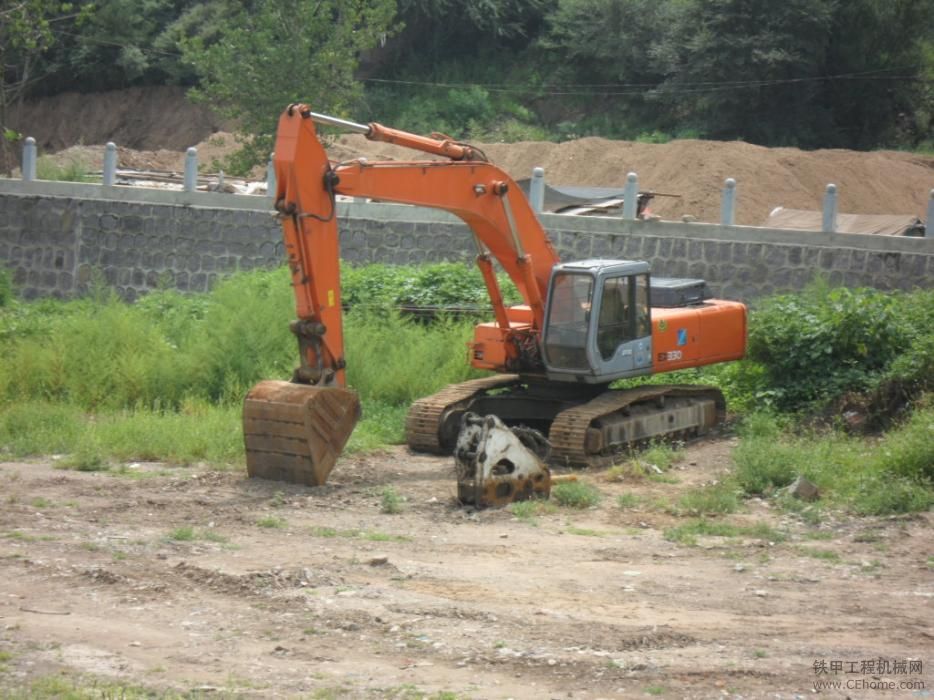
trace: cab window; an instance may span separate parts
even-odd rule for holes
[[[549,315],[547,321],[544,348],[546,361],[550,367],[568,369],[590,369],[586,354],[587,334],[592,300],[593,278],[588,275],[561,272],[555,275],[552,286]]]

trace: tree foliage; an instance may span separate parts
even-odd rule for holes
[[[243,131],[253,137],[244,148],[244,166],[264,161],[270,151],[277,118],[283,108],[291,102],[308,101],[318,111],[344,116],[360,94],[360,86],[354,79],[360,52],[374,47],[391,31],[395,7],[392,0],[258,0],[253,3],[229,3],[218,8],[217,40],[212,41],[200,34],[180,41],[184,59],[194,67],[201,80],[194,93],[229,117],[236,119]]]
[[[71,90],[99,91],[136,85],[178,84],[195,86],[202,97],[238,120],[256,139],[253,157],[267,149],[276,114],[291,100],[307,99],[324,109],[421,131],[442,130],[466,138],[558,138],[589,134],[657,140],[686,135],[808,147],[901,147],[934,149],[934,0],[582,0],[247,0],[72,0],[0,0],[0,56],[6,104],[20,94],[39,95]]]

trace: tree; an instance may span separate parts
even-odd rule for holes
[[[612,134],[629,135],[665,126],[667,107],[652,98],[652,87],[661,83],[668,77],[666,62],[658,59],[684,3],[680,0],[561,0],[548,17],[548,32],[541,43],[553,62],[552,82],[574,85],[567,91],[575,93],[586,113],[601,111],[612,114]]]
[[[394,0],[257,0],[249,3],[226,3],[217,19],[217,40],[213,42],[200,35],[180,41],[184,59],[190,62],[201,78],[200,85],[192,91],[194,96],[209,103],[227,117],[237,120],[241,131],[250,135],[234,166],[239,171],[265,161],[271,149],[278,116],[288,103],[306,100],[317,111],[346,116],[359,97],[360,87],[353,77],[360,52],[374,47],[393,30]]]
[[[827,118],[817,99],[822,89],[821,80],[836,0],[787,0],[777,3],[767,0],[692,0],[685,8],[667,39],[668,48],[659,54],[667,57],[669,78],[656,92],[703,132],[715,138],[743,138],[754,142],[772,144],[814,143]]]
[[[15,104],[19,103],[30,86],[43,76],[35,70],[42,53],[56,40],[52,28],[53,23],[80,17],[83,13],[75,12],[73,4],[46,0],[0,0],[0,172],[9,172],[16,160],[13,154],[13,145],[21,136],[8,127],[9,112]]]
[[[934,0],[849,0],[837,6],[825,70],[829,74],[847,74],[853,77],[830,82],[824,100],[833,117],[838,143],[855,148],[867,148],[902,144],[913,145],[930,137],[934,126],[934,54]]]

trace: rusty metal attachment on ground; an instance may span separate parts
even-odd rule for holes
[[[263,381],[252,388],[245,400],[243,413],[247,468],[249,476],[314,486],[323,485],[327,479],[361,415],[360,402],[356,392],[338,387],[321,387],[282,381]]]
[[[472,413],[465,413],[454,451],[457,478],[459,501],[479,507],[503,506],[515,501],[527,500],[535,497],[548,498],[551,486],[551,474],[545,463],[549,456],[550,446],[546,438],[536,430],[522,427],[510,429],[495,415],[482,416]]]

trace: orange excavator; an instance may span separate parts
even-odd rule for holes
[[[336,204],[337,194],[446,210],[463,220],[473,233],[478,250],[476,260],[488,289],[494,321],[477,325],[469,351],[473,366],[496,374],[454,385],[413,403],[406,420],[406,438],[411,450],[441,453],[453,451],[465,415],[495,416],[506,425],[532,427],[548,437],[551,463],[579,466],[610,463],[624,448],[653,439],[685,438],[706,432],[722,418],[725,406],[722,394],[712,387],[655,384],[611,390],[610,382],[742,358],[746,347],[746,308],[742,303],[707,298],[703,281],[652,278],[647,262],[599,259],[562,263],[523,193],[506,173],[491,163],[479,149],[435,133],[429,138],[371,123],[365,125],[314,113],[306,105],[292,104],[280,116],[274,155],[276,179],[275,205],[281,220],[298,317],[290,326],[299,344],[300,364],[290,381],[263,381],[248,392],[243,417],[249,475],[311,485],[324,484],[362,412],[357,394],[346,387]],[[330,162],[314,125],[323,124],[441,157],[435,160]],[[493,261],[499,264],[521,293],[525,304],[506,306],[498,284]]]

